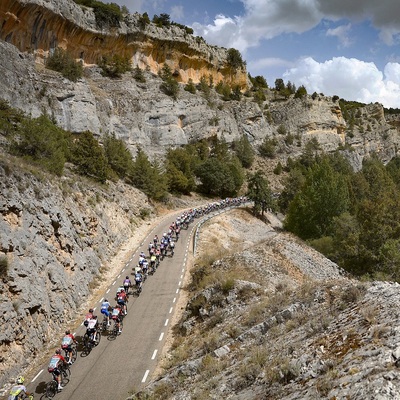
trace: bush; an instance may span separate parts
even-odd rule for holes
[[[51,122],[47,116],[43,115],[35,119],[25,118],[19,126],[16,132],[16,136],[11,145],[11,150],[14,154],[25,157],[35,162],[56,175],[62,175],[64,165],[68,151],[67,144],[66,133]]]
[[[196,92],[196,87],[193,83],[193,80],[190,78],[187,84],[185,85],[184,90],[189,92],[193,94],[197,93]]]
[[[7,276],[8,272],[9,265],[8,264],[8,260],[6,256],[0,256],[0,278]]]
[[[277,143],[276,140],[272,139],[265,138],[262,144],[260,145],[259,150],[261,156],[265,158],[274,158],[276,153],[276,147]]]
[[[136,66],[133,73],[133,76],[136,81],[141,83],[145,83],[146,81],[146,79],[142,70],[142,69],[139,68],[139,66]]]
[[[164,65],[160,74],[161,78],[163,81],[162,85],[161,83],[161,88],[164,93],[171,97],[175,100],[177,99],[179,91],[179,85],[172,75],[172,74],[171,70],[167,64],[164,64]]]
[[[109,26],[110,27],[119,27],[123,14],[119,5],[115,3],[106,4],[101,1],[95,0],[74,0],[76,3],[84,6],[93,8],[93,11],[95,15],[96,21],[97,26],[101,28]]]
[[[73,59],[71,55],[61,48],[56,48],[54,52],[50,56],[47,60],[46,67],[50,69],[61,73],[63,77],[75,82],[82,77],[83,73],[83,68],[81,63],[77,62]]]
[[[102,75],[107,77],[114,78],[121,78],[122,74],[126,72],[131,71],[131,62],[129,56],[122,56],[118,54],[114,54],[113,56],[102,56],[99,60],[98,64],[102,71]]]

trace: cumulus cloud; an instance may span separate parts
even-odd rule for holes
[[[262,39],[270,39],[284,33],[303,33],[318,25],[323,19],[334,21],[345,19],[358,22],[366,20],[371,21],[373,25],[380,33],[381,40],[388,44],[393,44],[398,41],[400,30],[400,0],[361,0],[346,0],[241,0],[245,10],[244,15],[233,17],[218,15],[211,24],[205,25],[197,23],[193,26],[197,34],[203,36],[210,42],[228,47],[234,47],[234,43],[240,44],[236,46],[241,52],[250,47],[257,46]],[[335,32],[329,32],[344,41],[345,26]],[[343,43],[349,43],[349,37]]]
[[[329,29],[327,30],[326,35],[329,36],[337,37],[340,43],[343,47],[349,47],[353,42],[353,40],[349,37],[349,33],[351,29],[351,24],[346,24],[348,25],[342,25],[335,28]]]
[[[248,64],[249,69],[260,70],[265,68],[274,67],[280,67],[289,68],[293,66],[293,62],[281,58],[273,57],[266,57],[259,59],[250,61]]]
[[[320,63],[311,58],[310,56],[299,61],[296,66],[286,71],[283,76],[285,80],[293,82],[297,85],[304,85],[310,93],[314,92],[321,93],[328,95],[336,95],[349,100],[354,100],[366,103],[374,102],[378,101],[386,107],[391,107],[396,108],[400,107],[400,63],[388,63],[385,67],[384,72],[381,72],[374,63],[369,63],[353,58],[337,57],[327,61]]]
[[[184,17],[184,13],[183,6],[172,6],[171,9],[170,15],[171,19],[175,21],[178,20],[182,20]]]

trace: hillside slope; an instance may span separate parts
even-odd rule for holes
[[[188,285],[189,302],[179,324],[175,328],[174,342],[164,361],[162,374],[143,392],[129,399],[144,399],[150,392],[154,399],[233,399],[237,400],[268,399],[398,399],[400,383],[394,357],[399,356],[399,314],[397,305],[400,298],[400,285],[388,282],[362,283],[345,276],[337,266],[293,237],[274,228],[275,223],[266,225],[245,215],[245,211],[235,211],[214,219],[203,228],[200,239],[201,252],[193,271],[194,283]],[[217,258],[210,267],[204,255],[205,248]]]

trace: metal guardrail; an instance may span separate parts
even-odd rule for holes
[[[248,206],[254,203],[250,201],[236,206],[230,206],[225,208],[221,210],[218,210],[202,218],[198,223],[194,234],[193,243],[193,255],[195,255],[196,251],[197,243],[202,225],[209,220],[214,217],[223,213],[231,210],[235,208],[239,208],[244,206]]]

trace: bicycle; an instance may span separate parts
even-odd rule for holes
[[[102,331],[103,332],[107,332],[109,327],[109,317],[107,317],[104,313],[104,315],[101,327]]]
[[[96,331],[89,335],[86,332],[83,338],[83,344],[84,350],[83,348],[83,353],[87,355],[91,352],[91,350],[99,344],[101,337],[100,333],[96,328]]]
[[[34,395],[32,394],[28,395],[25,393],[19,395],[19,399],[24,400],[32,400],[34,399]]]
[[[122,333],[123,325],[122,318],[120,322],[115,321],[114,326],[109,336],[110,341],[111,340],[116,339],[116,337]],[[120,331],[121,329],[121,333]]]
[[[55,373],[52,373],[52,379],[51,381],[47,383],[45,391],[46,398],[50,399],[52,398],[59,392],[58,387],[58,382]],[[71,372],[68,365],[65,365],[61,367],[60,366],[61,383],[62,387],[68,384],[70,380],[70,376]]]
[[[70,354],[68,350],[68,348],[64,348],[63,350],[65,354],[65,358],[67,362],[71,361],[71,364],[75,362],[77,357],[77,352],[76,345],[72,345],[71,347],[72,353],[71,360],[70,358]]]

